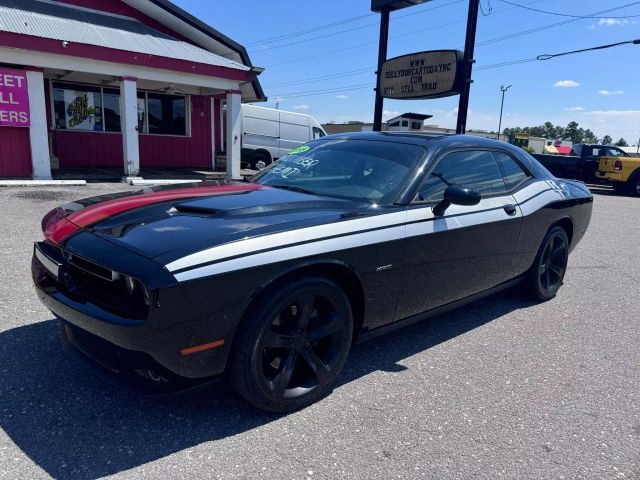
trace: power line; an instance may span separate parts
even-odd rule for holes
[[[572,18],[572,19],[541,26],[512,34],[506,35],[478,43],[476,46],[482,46],[491,44],[548,29],[582,20],[584,18]],[[480,71],[536,61],[539,58],[528,58],[481,66],[476,69]],[[338,89],[320,90],[309,92],[309,96],[333,93],[338,93],[341,91],[348,91],[367,88],[371,88],[371,84],[366,84],[361,86],[352,85],[344,87],[335,87]],[[314,77],[308,81],[304,80],[288,82],[290,85],[297,84],[312,83],[322,80],[347,76],[358,71],[350,71],[319,77]],[[307,59],[362,47],[376,42],[370,42],[312,56],[304,57]],[[598,15],[609,12],[622,9],[640,2],[634,2],[632,3],[597,12],[591,15]],[[289,98],[307,96],[306,92],[295,92],[291,94],[275,95],[283,98]],[[429,28],[428,30],[460,22],[456,21]],[[411,33],[400,35],[392,38],[397,38],[417,33],[419,32],[411,32]],[[282,63],[277,65],[295,62],[304,59],[300,59]],[[371,69],[361,69],[362,72],[375,68],[371,66]],[[509,9],[504,9],[499,12],[504,11]]]
[[[348,71],[342,72],[326,75],[316,77],[312,77],[286,82],[279,83],[275,84],[271,84],[263,85],[263,87],[268,88],[304,84],[311,83],[315,83],[326,80],[330,79],[339,78],[352,75],[353,74],[363,73],[367,72],[372,73],[375,71],[375,67],[371,66],[373,67],[369,67]]]
[[[275,67],[321,57],[360,48],[371,45],[377,45],[378,41],[370,41],[372,42],[367,42],[325,52],[313,55],[309,55],[266,66],[266,68],[273,68]],[[392,39],[396,39],[414,35],[427,31],[432,31],[436,29],[450,26],[456,24],[466,22],[466,18],[426,28],[390,37]],[[494,12],[492,13],[496,14],[515,9],[517,7],[508,7]],[[545,0],[533,0],[528,4],[538,3]],[[482,44],[476,44],[477,46]]]
[[[640,38],[635,40],[631,40],[604,45],[582,49],[565,52],[556,54],[546,54],[540,55],[535,59],[540,60],[547,60],[558,57],[572,54],[598,50],[610,48],[627,44],[640,44]]]
[[[341,93],[341,92],[368,89],[373,89],[375,85],[374,83],[365,83],[361,84],[349,85],[325,89],[321,89],[302,92],[303,91],[271,95],[272,97],[282,99],[330,94]],[[492,64],[485,65],[477,67],[474,71],[479,71],[497,68],[538,61],[534,56],[533,58],[528,58],[513,60]]]
[[[271,50],[296,45],[316,40],[335,36],[336,35],[374,26],[378,26],[379,22],[368,23],[360,26],[350,28],[336,32],[320,35],[313,37],[279,45],[271,46],[268,49]],[[466,0],[454,0],[452,1],[441,5],[412,12],[397,16],[396,20],[414,15],[426,13],[430,11],[442,8],[465,1]],[[272,41],[267,43],[273,43]]]
[[[254,42],[248,43],[244,46],[249,47],[255,46],[260,44],[271,43],[275,41],[294,37],[303,35],[327,28],[329,28],[343,24],[355,21],[375,15],[374,13],[369,13],[363,15],[352,17],[342,20],[331,23],[318,26],[296,32],[291,33],[277,36],[269,38]]]
[[[513,2],[506,0],[499,0],[503,3],[515,6],[521,8],[539,13],[558,16],[569,17],[580,19],[603,19],[607,18],[618,19],[631,18],[640,17],[640,14],[635,15],[621,16],[609,16],[605,17],[597,16],[584,16],[554,12],[537,9]],[[640,2],[635,2],[627,6],[632,6],[640,3]]]
[[[310,96],[338,93],[355,90],[369,88],[373,88],[373,84],[369,83],[360,84],[337,87],[330,89],[323,89],[301,92],[294,92],[277,95],[272,96],[281,99]]]
[[[356,75],[362,73],[371,73],[375,70],[374,66],[363,68],[334,74],[315,77],[311,77],[306,79],[301,79],[296,81],[286,82],[275,84],[263,85],[269,88],[278,87],[299,85],[303,84],[316,83],[328,80],[345,77]],[[520,63],[535,61],[537,58],[530,58],[526,59],[498,63],[479,67],[475,70],[480,70]]]
[[[507,40],[549,29],[583,20],[584,18],[578,17],[580,18],[575,18],[537,27],[523,31],[498,37],[477,43],[476,46],[483,46]],[[634,2],[632,3],[596,12],[592,15],[598,15],[622,9],[640,3],[640,2]]]

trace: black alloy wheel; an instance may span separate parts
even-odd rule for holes
[[[339,286],[325,278],[310,278],[295,281],[265,299],[251,316],[234,350],[229,379],[239,393],[252,403],[262,409],[279,412],[295,410],[314,402],[329,392],[346,359],[350,347],[353,327],[349,301]]]
[[[551,229],[546,235],[542,243],[542,245],[528,274],[528,285],[530,293],[536,298],[540,300],[548,300],[554,297],[559,289],[562,285],[568,262],[569,244],[568,238],[566,232],[562,227],[556,226]]]

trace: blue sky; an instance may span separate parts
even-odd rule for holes
[[[534,12],[512,6],[500,0],[481,0],[482,10],[478,23],[475,73],[471,92],[468,128],[497,130],[501,85],[513,84],[506,97],[503,128],[551,122],[564,125],[572,120],[602,136],[622,137],[634,145],[640,135],[640,100],[637,87],[640,70],[640,44],[574,55],[547,61],[537,61],[496,68],[480,69],[497,63],[532,58],[540,54],[553,53],[640,38],[640,3],[623,0],[604,2],[597,0],[510,0],[536,9],[585,16],[633,3],[630,7],[600,14],[601,19],[575,19]],[[253,64],[267,68],[260,78],[272,107],[279,96],[279,109],[311,113],[322,122],[372,119],[379,16],[370,12],[370,0],[328,0],[324,2],[292,0],[247,0],[215,2],[199,0],[176,0],[177,4],[248,48]],[[392,13],[388,57],[425,50],[463,47],[467,0],[434,0],[427,3]],[[386,118],[408,110],[435,115],[428,123],[454,128],[458,96],[441,99],[414,101],[385,100]],[[265,40],[353,18],[362,18],[308,33],[274,41]],[[569,20],[566,24],[500,41],[500,37]],[[295,84],[290,83],[330,75],[336,76],[322,81]],[[326,89],[336,89],[331,94],[312,94]]]

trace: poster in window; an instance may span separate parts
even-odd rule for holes
[[[64,89],[65,116],[65,128],[71,130],[93,130],[102,131],[102,126],[101,110],[98,106],[97,112],[93,92],[84,92]]]

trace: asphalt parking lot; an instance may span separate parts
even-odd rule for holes
[[[228,390],[220,389],[189,396],[151,400],[139,398],[102,383],[64,356],[57,341],[57,325],[32,290],[29,269],[33,241],[40,238],[40,219],[49,209],[66,201],[127,188],[117,184],[97,184],[73,188],[0,188],[0,478],[57,478],[80,479],[117,475],[124,478],[264,478],[285,479],[382,478],[639,478],[640,472],[640,198],[614,196],[606,190],[596,194],[591,228],[571,257],[566,281],[557,298],[544,304],[532,304],[513,290],[354,348],[334,394],[305,410],[285,416],[265,414],[253,409]]]

